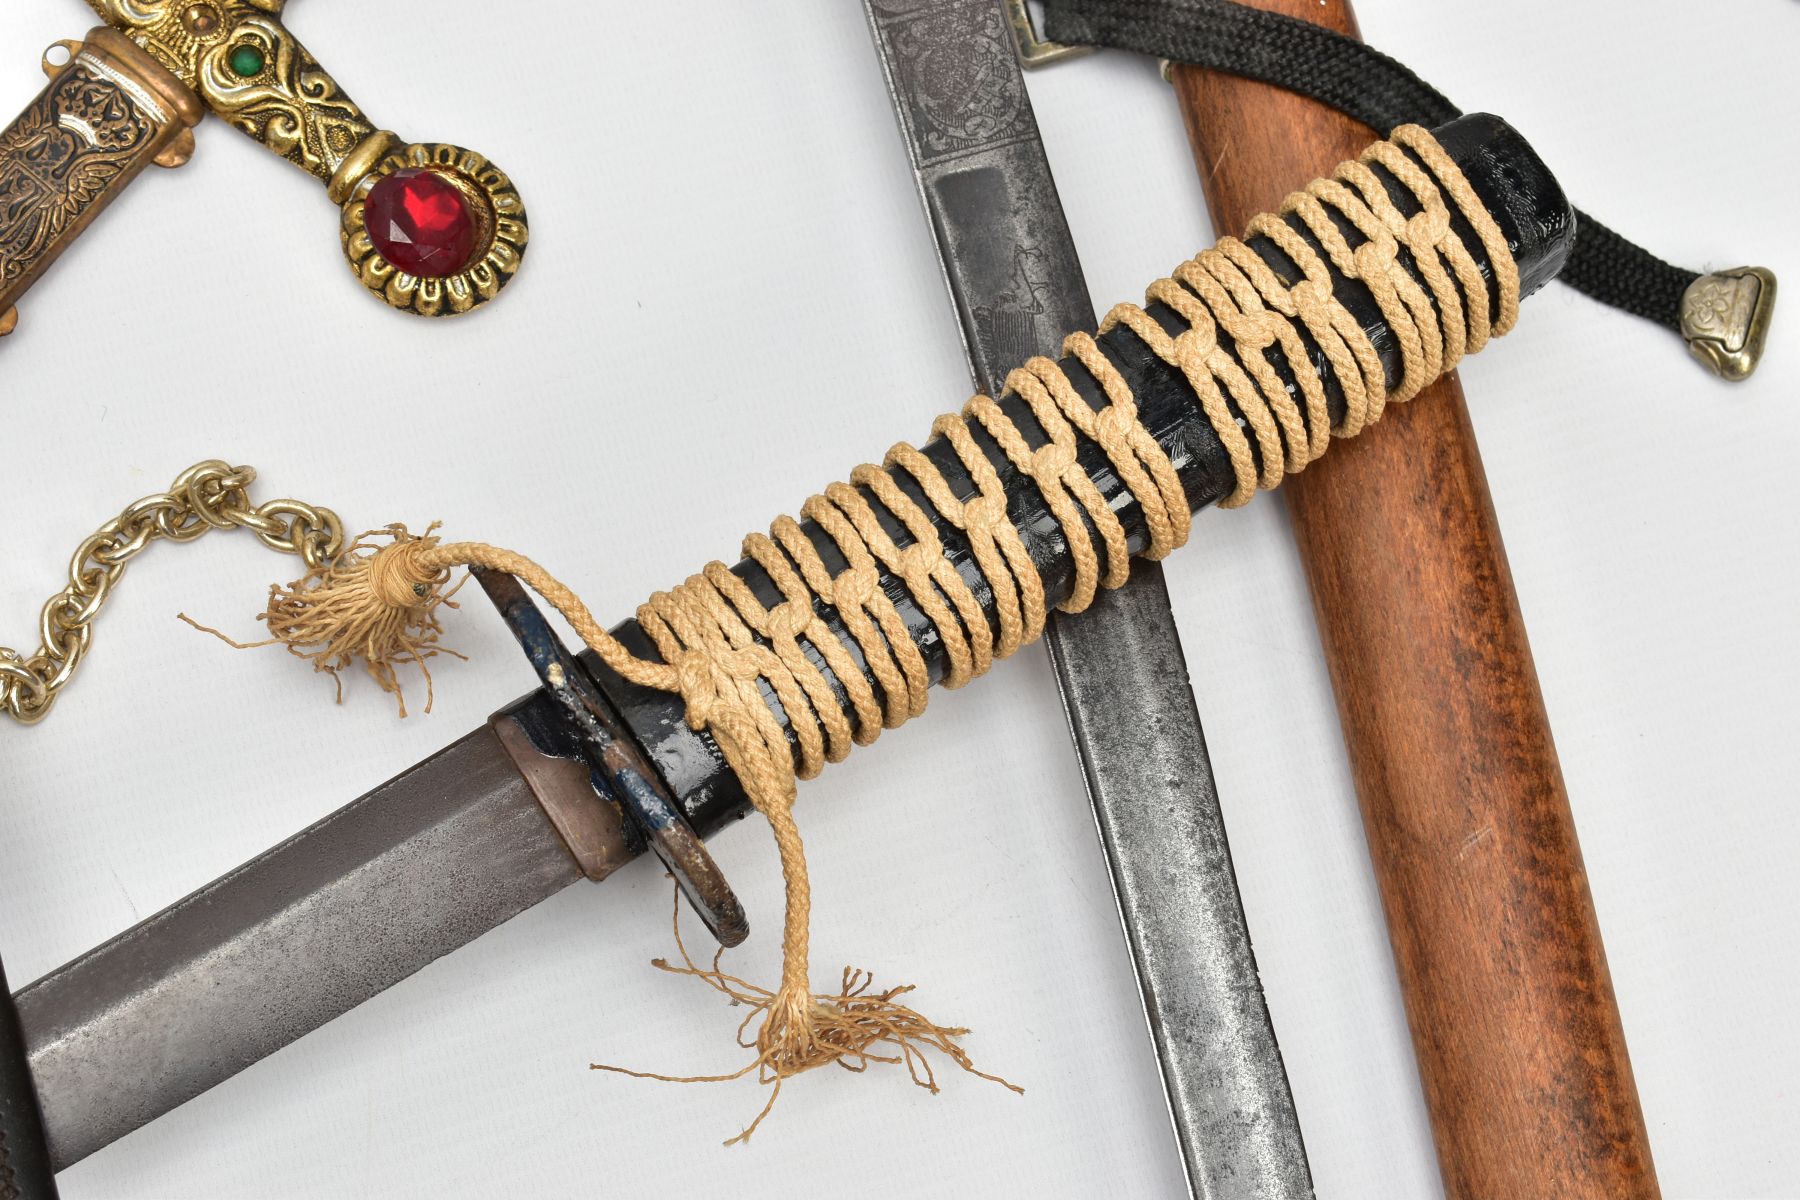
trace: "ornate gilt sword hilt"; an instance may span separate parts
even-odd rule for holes
[[[207,109],[321,181],[341,211],[340,238],[347,259],[363,285],[397,309],[429,317],[467,312],[496,296],[520,267],[529,234],[524,206],[506,174],[474,151],[443,143],[411,143],[375,125],[281,21],[285,0],[88,0],[108,24],[77,45],[68,64],[53,68],[51,85],[0,138],[0,331],[11,330],[17,298],[111,199],[152,160],[178,166],[192,150],[191,129]]]

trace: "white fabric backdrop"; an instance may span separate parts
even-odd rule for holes
[[[340,263],[334,212],[314,184],[215,123],[189,169],[144,180],[26,300],[19,334],[0,345],[0,632],[19,645],[74,543],[97,522],[202,456],[256,464],[262,491],[329,503],[358,525],[426,521],[542,555],[605,613],[620,614],[900,437],[915,438],[968,391],[958,341],[858,4],[671,5],[312,0],[289,14],[301,34],[379,122],[488,150],[522,186],[534,224],[528,268],[492,311],[447,327],[393,316],[362,293]],[[1182,1187],[1112,903],[1045,659],[1033,650],[806,788],[801,813],[816,873],[816,970],[851,960],[919,985],[922,1008],[973,1025],[977,1060],[1028,1087],[1022,1099],[953,1072],[935,1099],[892,1072],[799,1080],[749,1149],[718,1148],[763,1101],[755,1086],[676,1087],[590,1074],[591,1058],[677,1072],[733,1069],[732,1016],[706,989],[647,968],[669,946],[665,884],[643,864],[601,887],[576,887],[63,1176],[67,1198],[599,1195],[1176,1197]],[[1711,382],[1667,334],[1555,287],[1527,304],[1521,328],[1464,371],[1580,828],[1663,1182],[1670,1197],[1800,1196],[1795,852],[1800,589],[1794,530],[1800,311],[1785,311],[1764,372],[1737,389]],[[403,722],[364,681],[334,708],[329,685],[278,653],[235,654],[173,622],[177,609],[247,634],[266,582],[292,570],[245,536],[145,554],[102,623],[92,661],[52,722],[0,734],[0,943],[17,986],[166,905],[477,724],[530,683],[497,622],[473,610],[453,634],[474,662],[441,667],[436,714]],[[1322,1196],[1434,1197],[1440,1186],[1318,641],[1279,500],[1240,513],[1207,515],[1169,570],[1229,818],[1244,896]],[[1502,112],[1532,138],[1578,202],[1682,264],[1796,266],[1794,5],[1592,5],[1364,0],[1365,33],[1467,105]],[[1111,54],[1033,77],[1032,94],[1097,301],[1127,298],[1210,239],[1175,107],[1151,63]],[[39,48],[88,27],[79,3],[10,4],[0,36],[6,112],[28,99]],[[766,830],[748,821],[715,844],[764,931],[774,928],[780,887]],[[735,960],[751,976],[773,976],[777,946],[765,932]]]

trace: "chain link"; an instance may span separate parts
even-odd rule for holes
[[[39,619],[39,650],[30,657],[0,645],[0,709],[22,724],[35,724],[47,715],[90,648],[93,622],[131,561],[155,540],[190,542],[215,529],[248,529],[272,549],[300,556],[311,569],[325,565],[344,545],[344,528],[333,511],[284,498],[252,508],[248,490],[256,475],[254,469],[211,459],[184,470],[167,491],[139,499],[84,540],[70,560],[68,586],[44,605]]]

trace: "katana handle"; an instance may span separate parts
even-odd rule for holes
[[[1454,1200],[1649,1198],[1658,1194],[1648,1140],[1567,795],[1479,454],[1459,383],[1449,376],[1283,488],[1313,596],[1383,901],[1447,1193]],[[1172,70],[1216,227],[1229,229],[1368,141],[1371,131],[1313,101],[1246,79],[1179,66]],[[1256,6],[1356,34],[1346,0],[1257,0]]]
[[[1442,146],[1457,162],[1510,245],[1525,295],[1546,283],[1560,267],[1570,246],[1571,221],[1569,205],[1542,162],[1518,134],[1495,117],[1474,114],[1435,131]],[[1139,419],[1174,465],[1192,511],[1230,496],[1237,482],[1229,456],[1186,379],[1121,323],[1096,339],[1136,395]],[[588,655],[587,660],[696,829],[706,835],[746,811],[743,792],[709,737],[689,729],[678,697],[627,683]],[[995,443],[978,431],[976,440],[1010,497],[1009,515],[1045,585],[1048,604],[1068,598],[1076,573],[1063,528],[1038,491]],[[1142,511],[1100,448],[1084,442],[1078,462],[1120,518],[1134,554],[1149,545]],[[933,684],[941,679],[949,662],[942,640],[901,579],[884,574],[880,582],[920,649]],[[1339,278],[1336,291],[1381,354],[1391,380],[1399,378],[1401,354],[1368,290]],[[961,532],[938,519],[936,528],[947,556],[993,620],[996,601]],[[940,439],[922,447],[960,499],[972,498],[978,490],[954,450]],[[1345,394],[1323,353],[1289,368],[1319,373],[1334,425],[1345,413]],[[756,563],[745,561],[733,569],[768,607],[782,602],[781,592]],[[1013,394],[998,400],[1027,439],[1043,436],[1026,400]],[[833,540],[810,522],[802,527],[833,575],[847,566]],[[862,654],[834,608],[819,605],[817,612],[860,666]],[[1109,403],[1087,372],[1070,363],[1069,378],[1097,412]],[[614,632],[637,655],[654,659],[657,653],[636,623],[627,621]],[[1276,248],[1258,237],[1247,244],[1280,272],[1293,269]],[[894,472],[896,482],[928,513],[935,512],[908,472]],[[875,511],[901,545],[911,540],[898,521],[878,503]],[[1153,303],[1147,313],[1172,325],[1179,318]],[[1474,255],[1479,269],[1491,279],[1491,267],[1477,246]]]
[[[0,336],[17,326],[17,301],[105,207],[152,163],[172,167],[186,163],[194,148],[192,129],[206,111],[194,93],[131,41],[102,26],[80,43],[58,43],[71,56],[64,65],[43,64],[51,80],[33,102],[0,135]]]

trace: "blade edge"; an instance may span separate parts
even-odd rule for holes
[[[220,1083],[584,876],[491,729],[481,728],[242,866],[21,990],[16,999],[56,1170],[68,1166]]]
[[[1237,882],[1222,810],[1163,573],[1155,563],[1138,562],[1127,585],[1096,598],[1093,621],[1060,621],[1048,639],[1063,701],[1076,740],[1142,1002],[1193,1192],[1203,1200],[1308,1200],[1315,1195],[1296,1107],[1261,981]]]
[[[1263,992],[1229,850],[1217,789],[1161,567],[1141,560],[1125,586],[1096,598],[1092,620],[1050,619],[1046,640],[1095,816],[1190,1192],[1200,1200],[1311,1200],[1314,1194],[1294,1100]],[[984,0],[897,4],[864,2],[976,387],[998,396],[1007,368],[1054,349],[1063,333],[1096,327],[1093,306],[999,6]],[[926,92],[957,76],[946,63],[957,56],[981,78],[979,135],[959,138]]]

